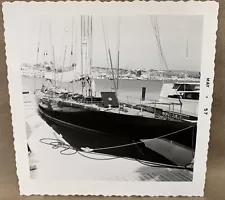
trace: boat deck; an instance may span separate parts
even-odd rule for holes
[[[167,117],[174,117],[174,119],[180,119],[180,117],[181,115],[183,119],[190,119],[190,121],[196,122],[197,117],[196,114],[197,113],[189,112],[187,107],[184,111],[184,109],[181,110],[179,104],[157,102],[151,101],[142,101],[140,102],[135,102],[130,103],[122,102],[125,104],[130,107],[143,108],[143,110],[147,110],[146,111],[153,114],[152,115],[153,117],[155,113],[158,117],[160,116],[167,115]]]
[[[120,181],[186,181],[191,181],[192,179],[193,173],[187,170],[172,169],[146,166],[136,161],[122,158],[113,158],[112,156],[99,154],[87,153],[75,153],[74,151],[70,150],[60,153],[61,149],[56,146],[47,145],[40,142],[41,139],[46,138],[63,140],[60,135],[54,132],[52,128],[47,125],[38,115],[35,110],[32,101],[26,100],[25,104],[25,116],[27,132],[29,136],[28,142],[32,151],[30,155],[30,164],[38,166],[36,170],[31,171],[31,179],[54,180],[97,180]],[[61,153],[70,153],[73,155],[64,155]],[[176,155],[180,154],[177,149]],[[91,159],[86,157],[91,157]]]

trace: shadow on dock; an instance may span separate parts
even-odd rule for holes
[[[171,181],[176,182],[191,182],[193,178],[193,174],[190,171],[186,170],[172,169],[174,170],[166,170],[163,168],[155,168],[144,166],[142,167],[141,167],[136,171],[139,175],[138,174],[138,179],[141,181],[162,181],[167,182]]]

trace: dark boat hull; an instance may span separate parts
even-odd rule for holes
[[[108,135],[104,133],[98,132],[94,130],[88,130],[82,127],[71,125],[63,122],[47,114],[41,109],[39,107],[39,113],[44,120],[59,134],[61,134],[64,139],[74,148],[78,150],[81,150],[86,147],[93,149],[97,148],[98,150],[94,150],[94,153],[98,153],[131,159],[143,161],[147,161],[155,163],[161,163],[169,165],[176,165],[174,163],[158,153],[153,151],[146,147],[144,143],[136,140],[136,141],[128,138],[113,136]],[[123,146],[124,145],[129,144],[135,142],[139,143],[135,145]],[[112,147],[119,146],[122,145],[122,147],[112,148],[105,148],[106,147]],[[102,150],[98,148],[103,148]]]
[[[45,108],[39,105],[39,109],[40,109],[49,116],[67,123],[71,124],[75,127],[80,127],[89,131],[104,135],[122,138],[128,138],[133,140],[148,139],[152,139],[160,137],[173,141],[186,147],[194,150],[196,141],[196,123],[184,122],[151,118],[144,117],[133,115],[122,114],[95,110],[89,110],[86,108],[79,105],[76,107],[63,107],[62,109],[56,110],[48,108]]]
[[[119,156],[122,157],[128,157],[153,162],[173,165],[174,163],[165,158],[159,154],[145,147],[144,143],[139,141],[143,139],[152,139],[166,135],[170,133],[185,129],[172,135],[165,137],[166,138],[194,150],[195,146],[196,128],[197,127],[187,128],[194,125],[193,124],[182,122],[178,122],[141,117],[137,116],[100,111],[88,110],[79,106],[75,107],[63,107],[62,109],[56,110],[39,105],[39,113],[44,120],[57,132],[62,135],[65,140],[73,147],[79,149],[87,147],[92,149],[96,149],[121,145],[137,142],[138,144],[120,147],[121,148],[114,148],[95,150],[95,152]]]

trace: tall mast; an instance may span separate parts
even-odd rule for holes
[[[92,17],[90,16],[81,16],[81,72],[83,76],[82,77],[82,95],[84,87],[88,85],[89,87],[89,96],[91,92],[91,82],[90,77],[91,73],[92,55]],[[87,93],[87,90],[86,91]]]
[[[89,96],[93,97],[91,96],[93,96],[93,92],[92,88],[93,90],[92,83],[93,85],[92,80],[92,50],[93,46],[92,48],[93,43],[92,36],[93,36],[92,33],[93,30],[91,29],[93,28],[92,25],[92,16],[87,17],[89,18],[88,23],[89,21],[88,28],[88,35],[89,33],[88,38],[88,66],[89,80],[88,85],[89,83],[88,87],[89,85]]]
[[[120,61],[120,30],[121,18],[119,15],[118,21],[117,38],[118,38],[117,43],[117,91],[119,87],[119,69],[120,65],[119,67]]]
[[[83,18],[84,18],[81,14],[81,77],[83,78],[83,63],[84,65],[83,60],[83,39],[84,29]],[[84,81],[83,83],[84,80],[82,80],[81,84],[82,88],[82,96],[84,93],[84,83],[83,85]]]
[[[71,51],[70,53],[71,57],[70,62],[70,66],[73,67],[72,64],[73,66],[73,61],[74,57],[73,54],[74,54],[73,50],[74,46],[73,47],[74,43],[74,20],[72,17],[72,38]]]
[[[83,77],[83,31],[84,33],[83,28],[83,17],[81,14],[81,67],[80,65],[81,69],[81,74]]]
[[[75,73],[74,58],[74,51],[73,53],[74,45],[74,19],[72,16],[72,41],[70,55],[71,55],[70,62],[70,66],[73,71],[74,69],[74,73]],[[72,79],[72,92],[74,92],[74,86],[73,88],[74,84]]]
[[[93,46],[92,48],[93,42],[93,38],[91,37],[93,37],[92,33],[93,35],[92,30],[93,32],[92,21],[92,16],[90,16],[89,27],[90,28],[89,31],[89,45],[90,43],[89,50],[89,66],[90,72],[89,73],[91,77],[92,72],[91,67],[92,69],[92,52]]]

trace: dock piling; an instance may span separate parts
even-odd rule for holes
[[[142,87],[142,101],[145,101],[146,89],[146,87]]]

